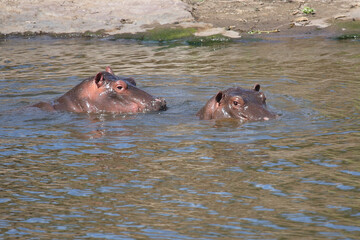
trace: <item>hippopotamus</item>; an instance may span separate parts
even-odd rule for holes
[[[223,91],[219,91],[216,95],[210,98],[205,105],[198,111],[197,116],[201,119],[206,120],[215,119],[230,118],[239,119],[242,121],[261,121],[273,119],[278,116],[266,109],[266,98],[263,92],[260,92],[260,84],[255,84],[252,89],[244,89],[240,87],[229,88]]]
[[[105,71],[97,73],[94,77],[87,78],[63,95],[51,103],[43,102],[38,103],[32,106],[51,111],[57,110],[62,111],[95,113],[104,113],[102,112],[129,114],[140,113],[155,111],[166,110],[166,101],[162,98],[156,98],[144,91],[136,87],[136,83],[134,79],[130,77],[120,77],[115,75],[110,67],[106,67]]]

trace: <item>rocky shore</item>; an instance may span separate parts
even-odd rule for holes
[[[219,34],[233,38],[238,38],[245,35],[254,34],[272,35],[325,34],[347,30],[343,27],[333,27],[346,22],[351,22],[352,31],[360,33],[360,0],[263,0],[256,1],[244,0],[129,0],[84,0],[80,1],[48,0],[31,0],[27,1],[15,0],[0,0],[0,34],[4,36],[12,35],[37,34],[74,34],[97,33],[104,35],[135,34],[159,27],[166,28],[192,28],[191,35],[204,36]]]

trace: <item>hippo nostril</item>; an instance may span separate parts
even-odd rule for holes
[[[167,107],[165,102],[161,105],[160,110],[164,111],[167,110]]]
[[[153,107],[157,108],[159,110],[165,110],[167,109],[166,104],[166,102],[164,98],[155,98],[152,102]]]

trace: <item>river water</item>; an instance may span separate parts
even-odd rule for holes
[[[0,42],[0,238],[5,239],[276,239],[358,239],[360,235],[360,51],[360,41],[339,41],[322,38],[283,38],[259,41],[243,41],[225,44],[195,47],[186,45],[170,46],[155,43],[99,39],[54,39],[43,37],[28,39],[7,39]],[[139,87],[153,95],[166,98],[169,109],[164,112],[127,116],[104,114],[78,114],[63,112],[46,112],[26,106],[42,101],[50,101],[60,96],[84,79],[104,70],[107,65],[111,66],[116,74],[135,77]],[[210,97],[219,91],[234,86],[251,87],[258,82],[267,97],[268,108],[282,116],[278,119],[265,122],[240,123],[236,121],[200,121],[194,116]]]

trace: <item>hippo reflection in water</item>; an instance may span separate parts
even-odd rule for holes
[[[162,98],[155,98],[144,91],[136,87],[136,81],[132,78],[122,78],[115,75],[110,67],[106,67],[106,71],[100,72],[93,77],[86,79],[52,103],[41,102],[32,106],[51,111],[55,110],[76,112],[99,113],[105,112],[114,113],[122,113],[126,114],[139,113],[154,111],[166,110],[166,101]]]
[[[224,91],[220,91],[207,102],[204,107],[199,110],[197,114],[200,118],[206,120],[213,119],[230,118],[239,119],[243,121],[261,121],[273,119],[277,117],[277,115],[271,112],[266,109],[266,98],[263,92],[260,92],[260,85],[256,83],[252,89],[245,89],[238,87],[234,88],[230,88]]]

